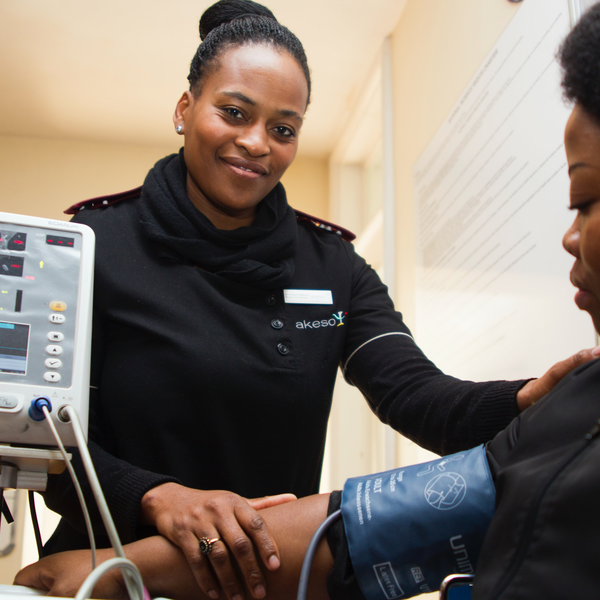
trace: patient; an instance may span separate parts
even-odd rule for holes
[[[578,368],[542,400],[521,415],[486,447],[487,458],[496,487],[496,510],[479,556],[473,598],[597,598],[600,588],[597,542],[600,525],[600,511],[597,507],[600,487],[600,362],[595,361]],[[591,315],[596,330],[600,332],[600,5],[594,6],[567,38],[560,52],[565,96],[575,104],[564,134],[571,183],[570,208],[576,213],[574,222],[563,238],[564,247],[575,259],[570,280],[577,289],[575,304]],[[262,510],[260,514],[276,540],[281,554],[281,568],[264,573],[268,589],[255,591],[253,597],[295,598],[302,559],[314,531],[340,503],[340,493],[305,498]],[[127,556],[137,564],[151,595],[175,598],[204,598],[182,552],[163,537],[151,537],[125,546]],[[364,598],[349,559],[344,529],[340,521],[318,548],[307,596],[313,600],[332,598]],[[14,583],[47,590],[54,595],[73,596],[90,570],[90,551],[76,551],[50,556],[20,571]],[[113,570],[100,581],[93,594],[97,598],[122,598],[127,596],[120,573]],[[209,561],[216,569],[225,556],[223,543],[215,540]],[[113,557],[112,550],[99,550],[99,561]],[[226,589],[220,597],[231,597]]]

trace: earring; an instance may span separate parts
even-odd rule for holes
[[[182,125],[178,125],[177,127],[176,125],[176,130],[177,134],[181,135],[183,131],[183,127]]]

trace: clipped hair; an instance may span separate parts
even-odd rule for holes
[[[582,17],[566,38],[559,50],[558,55],[562,71],[562,84],[564,96],[567,100],[581,105],[600,125],[600,4],[594,4]]]
[[[260,44],[269,45],[277,49],[286,51],[298,62],[304,73],[308,88],[308,102],[310,102],[311,86],[310,72],[304,48],[298,38],[289,30],[279,23],[271,11],[266,7],[251,0],[221,0],[208,8],[202,15],[199,26],[201,43],[192,59],[188,79],[192,93],[196,95],[200,93],[202,80],[217,65],[218,57],[228,49],[248,44]]]

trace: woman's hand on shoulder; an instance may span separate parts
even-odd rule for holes
[[[166,483],[149,490],[141,500],[141,522],[154,525],[162,535],[181,548],[200,588],[210,597],[216,599],[222,589],[228,599],[241,600],[244,596],[244,589],[235,570],[238,569],[250,593],[258,600],[266,595],[265,580],[257,558],[257,553],[268,570],[276,570],[280,565],[279,550],[262,517],[255,511],[296,499],[291,494],[248,500],[234,493],[223,491],[194,490],[174,483]],[[206,553],[201,552],[201,539]]]
[[[600,346],[595,348],[582,350],[578,352],[570,357],[555,364],[543,375],[539,378],[530,381],[517,392],[517,403],[521,412],[532,405],[548,393],[567,375],[576,368],[592,360],[597,359],[600,355]]]

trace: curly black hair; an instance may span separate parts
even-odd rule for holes
[[[564,96],[567,100],[580,105],[600,124],[600,2],[585,12],[578,23],[569,34],[559,49],[558,56],[562,70],[562,84]]]
[[[311,92],[311,80],[307,59],[302,44],[294,34],[279,23],[269,9],[251,0],[220,0],[205,11],[200,20],[200,36],[202,41],[191,62],[189,76],[190,90],[196,97],[201,91],[201,84],[205,76],[218,66],[218,58],[225,50],[247,44],[266,44],[288,52],[298,62],[304,73],[308,88],[308,104]]]

